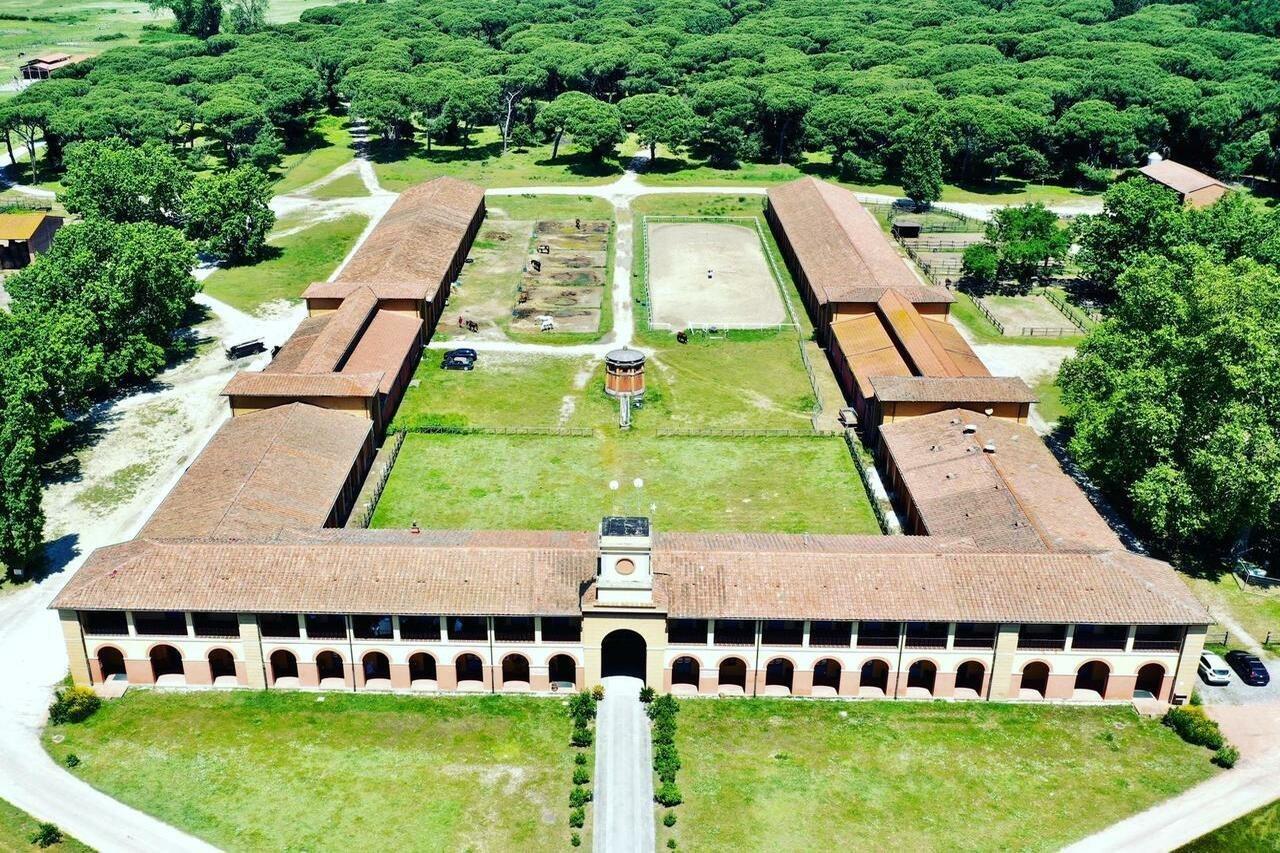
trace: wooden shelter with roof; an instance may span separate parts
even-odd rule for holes
[[[20,269],[29,265],[36,255],[49,250],[56,232],[63,226],[63,218],[39,211],[0,213],[0,269]]]
[[[1178,194],[1183,203],[1195,207],[1205,207],[1211,205],[1231,190],[1227,185],[1206,174],[1186,165],[1167,159],[1159,159],[1137,170],[1146,178],[1171,190]]]

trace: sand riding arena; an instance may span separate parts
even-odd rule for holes
[[[678,222],[646,220],[650,326],[674,331],[698,326],[731,329],[771,327],[788,322],[786,309],[754,223],[750,219],[739,222]]]

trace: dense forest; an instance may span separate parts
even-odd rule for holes
[[[811,151],[828,151],[841,178],[865,183],[900,178],[925,149],[953,181],[972,184],[1005,175],[1101,184],[1115,167],[1135,165],[1152,149],[1224,177],[1277,174],[1280,106],[1280,13],[1275,2],[1144,5],[1136,0],[938,0],[900,4],[872,0],[596,0],[436,0],[334,5],[307,10],[298,23],[239,34],[215,12],[219,0],[170,2],[188,35],[152,32],[149,44],[114,49],[0,105],[0,123],[10,144],[48,141],[46,156],[55,166],[69,142],[120,136],[131,142],[162,141],[181,151],[217,154],[229,167],[248,161],[267,167],[304,134],[317,115],[345,101],[391,141],[412,137],[461,141],[477,125],[498,125],[504,144],[570,137],[579,149],[601,156],[621,140],[624,126],[638,131],[644,143],[661,142],[726,167],[741,161],[789,161]]]

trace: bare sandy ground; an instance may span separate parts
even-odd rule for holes
[[[648,227],[650,313],[653,323],[679,330],[693,325],[732,328],[773,326],[785,321],[786,315],[780,294],[763,253],[758,234],[748,226],[722,223],[652,223]]]

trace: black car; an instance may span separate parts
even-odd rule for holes
[[[1245,683],[1254,686],[1265,686],[1269,684],[1270,679],[1268,671],[1258,656],[1241,650],[1230,651],[1226,656],[1227,661]]]
[[[441,363],[442,370],[459,370],[470,371],[474,369],[475,360],[460,356],[446,356]]]
[[[445,361],[452,358],[465,358],[474,361],[478,358],[477,352],[471,348],[458,348],[446,351],[444,356]]]

